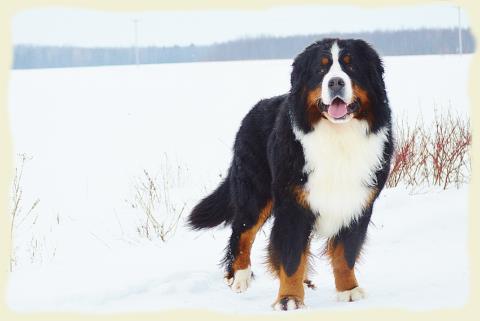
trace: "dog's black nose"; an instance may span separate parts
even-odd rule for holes
[[[334,92],[336,92],[342,89],[345,85],[345,83],[343,79],[339,77],[335,77],[331,79],[330,80],[328,83],[328,87]]]

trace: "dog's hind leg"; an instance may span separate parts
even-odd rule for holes
[[[226,266],[225,282],[236,292],[243,292],[249,287],[252,277],[250,255],[251,249],[257,233],[271,214],[272,208],[272,204],[271,200],[268,200],[258,213],[257,218],[252,221],[251,219],[246,219],[247,215],[242,215],[242,217],[235,219],[232,225],[232,234],[227,249],[227,253],[224,262]]]
[[[250,259],[250,253],[256,234],[270,215],[272,210],[271,177],[271,172],[266,154],[268,134],[272,129],[268,128],[273,125],[275,113],[263,115],[264,111],[253,110],[243,121],[235,139],[233,160],[229,172],[229,186],[231,205],[234,211],[232,222],[232,233],[223,262],[226,268],[226,281],[236,293],[245,291],[249,285],[252,277]],[[264,119],[264,115],[270,117],[272,119]]]

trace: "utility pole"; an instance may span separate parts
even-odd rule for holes
[[[138,41],[138,25],[139,21],[138,19],[134,19],[133,21],[134,25],[134,46],[135,64],[138,66],[140,62],[139,52]]]
[[[461,21],[461,10],[460,6],[457,7],[458,11],[458,37],[459,47],[458,52],[461,56],[463,53],[462,34]]]

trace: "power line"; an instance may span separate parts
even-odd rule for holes
[[[463,53],[462,35],[461,22],[461,10],[460,6],[457,7],[458,11],[458,35],[459,47],[458,51],[461,56]]]
[[[138,43],[138,25],[139,21],[138,19],[134,19],[133,21],[134,25],[134,48],[135,64],[138,66],[140,63],[140,59]]]

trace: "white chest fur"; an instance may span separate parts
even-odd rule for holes
[[[334,124],[327,120],[323,120],[317,123],[313,131],[306,134],[294,128],[296,138],[300,141],[303,147],[305,158],[304,172],[308,174],[308,179],[305,186],[305,190],[308,195],[307,200],[312,211],[318,216],[316,222],[316,231],[320,236],[333,237],[343,226],[347,226],[361,215],[363,209],[371,195],[372,189],[367,186],[375,185],[375,171],[382,166],[384,144],[387,138],[385,129],[375,134],[367,134],[368,124],[364,121],[353,119],[347,123],[341,124]]]

